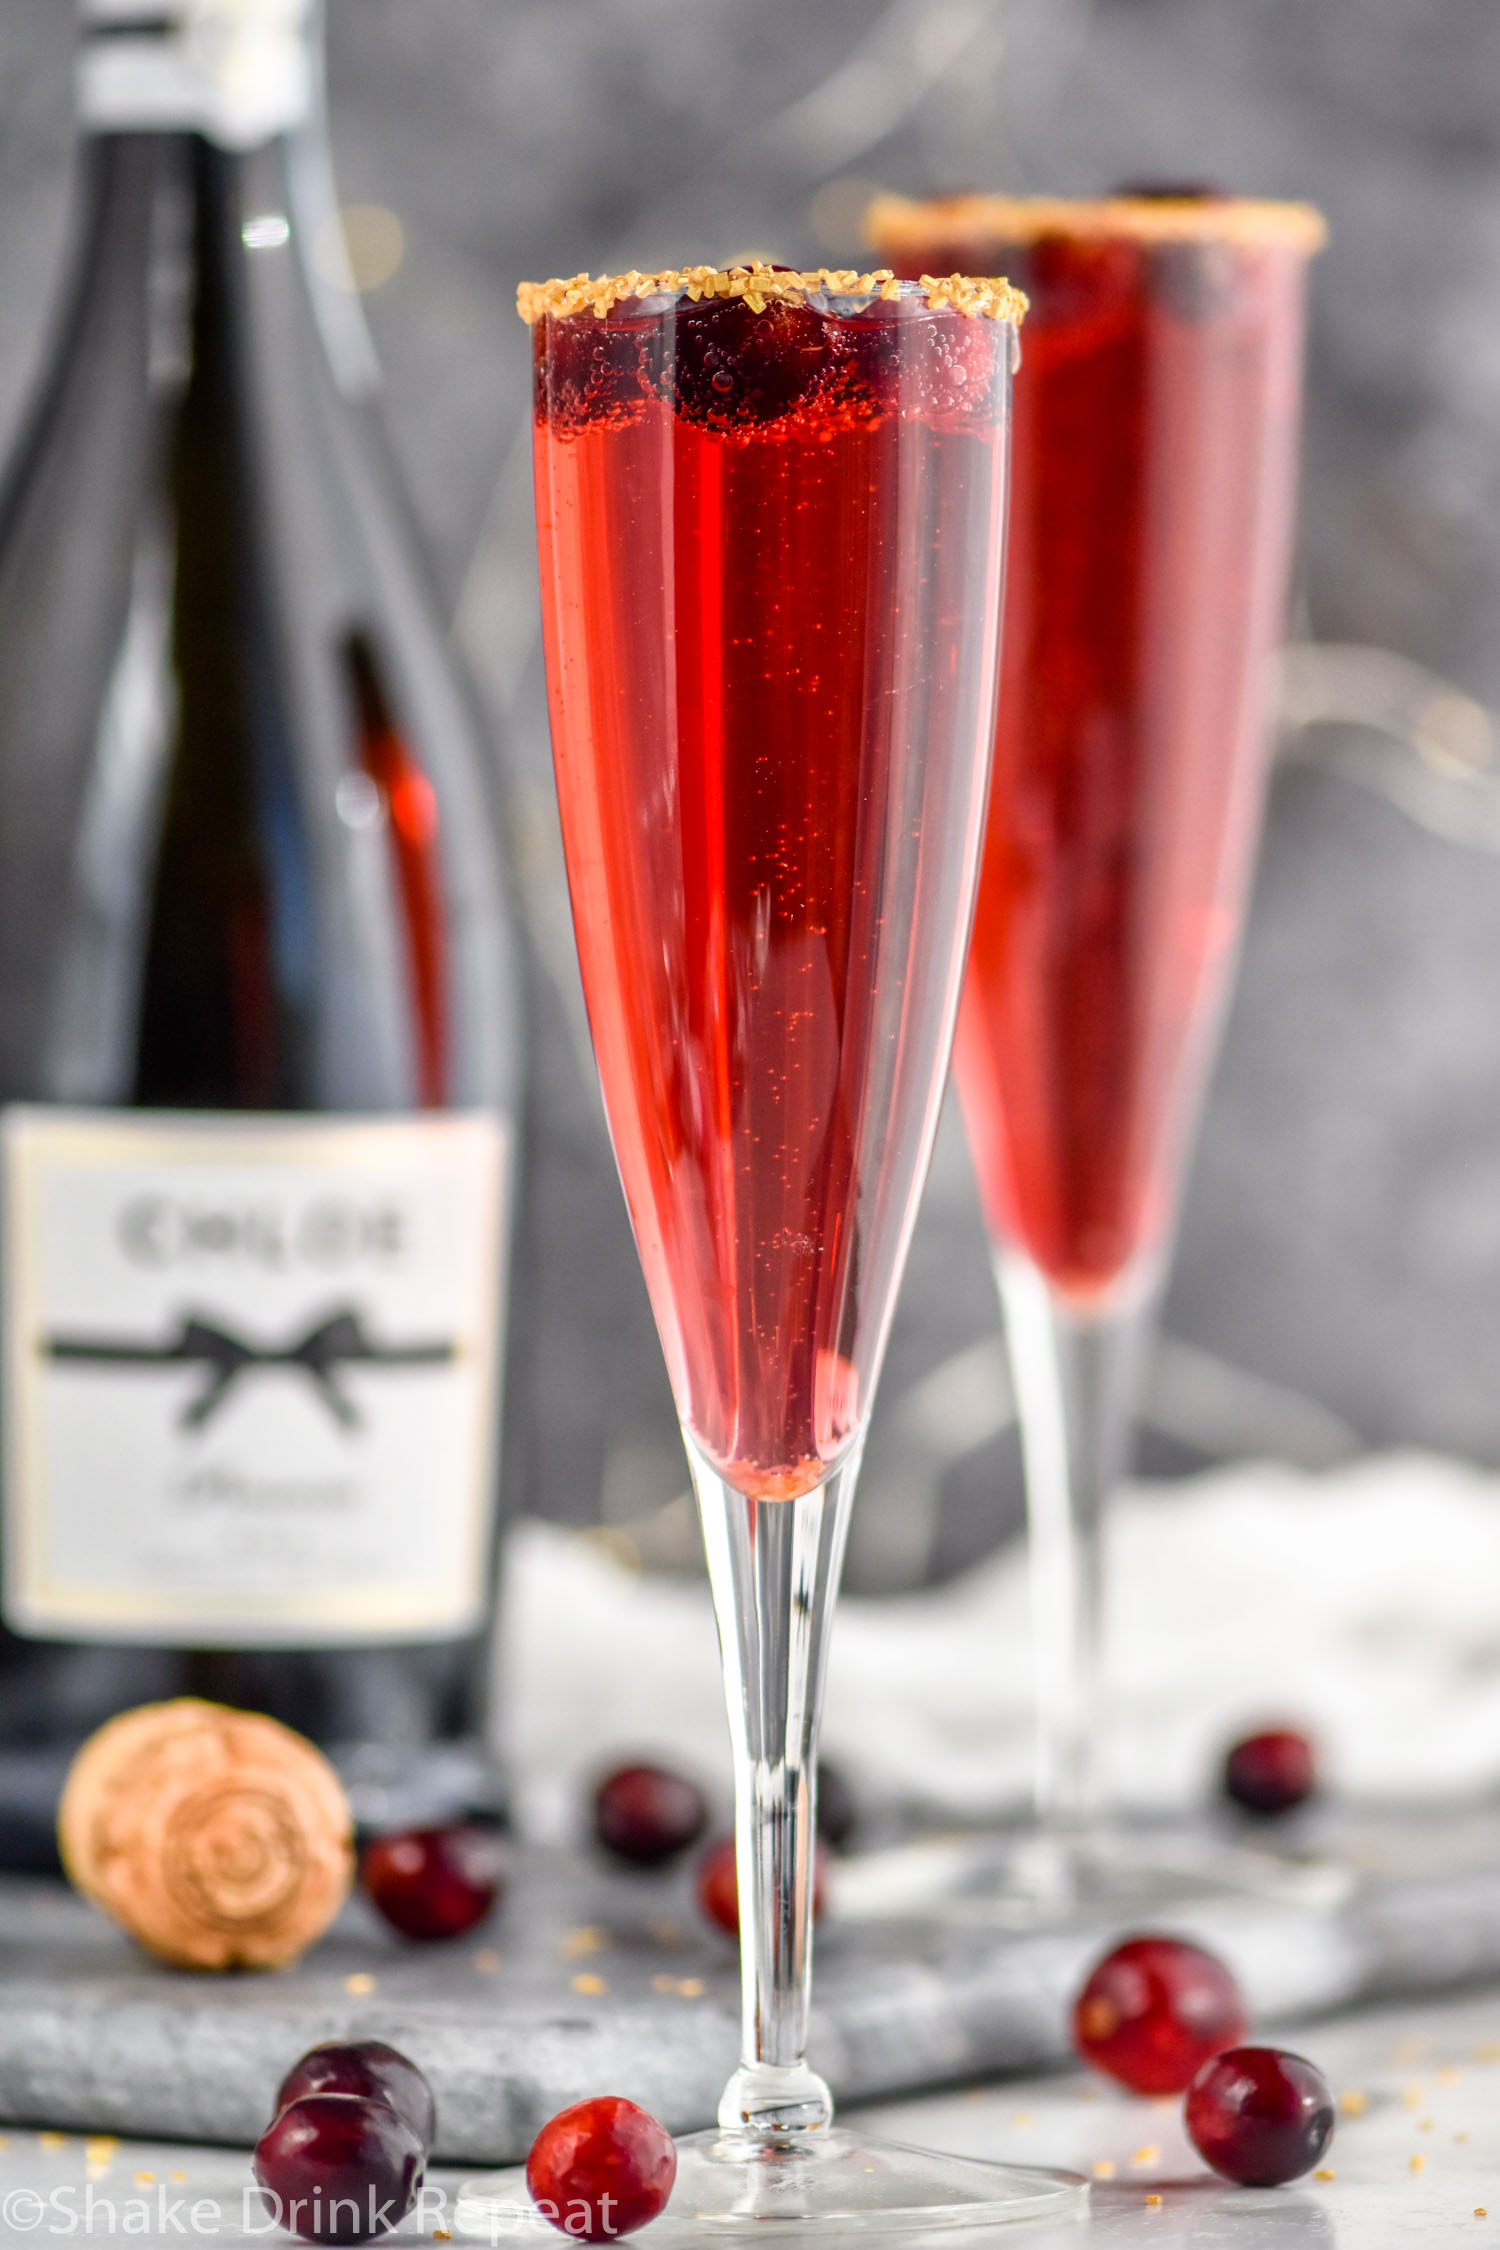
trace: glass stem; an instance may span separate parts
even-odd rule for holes
[[[1021,1434],[1027,1496],[1037,1726],[1035,1804],[1041,1834],[1063,1846],[1096,1831],[1102,1811],[1099,1748],[1102,1520],[1105,1502],[1125,1472],[1144,1346],[1152,1328],[1155,1288],[1132,1289],[1098,1310],[1081,1311],[1062,1302],[1031,1261],[1002,1253],[997,1268]]]
[[[734,1770],[742,1991],[741,2065],[726,2087],[719,2111],[720,2130],[766,2136],[828,2126],[833,2112],[829,2089],[805,2062],[810,1991],[817,1743],[828,1639],[858,1465],[858,1447],[819,1486],[795,1499],[757,1501],[728,1486],[689,1444],[721,1647]]]

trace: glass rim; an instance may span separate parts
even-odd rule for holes
[[[1123,193],[1092,198],[971,193],[922,200],[887,193],[874,197],[866,209],[861,228],[871,245],[887,251],[919,245],[943,231],[1022,244],[1053,238],[1124,238],[1147,244],[1191,243],[1286,247],[1312,257],[1327,243],[1328,223],[1311,203],[1232,196],[1200,196],[1186,190],[1181,195]]]
[[[721,268],[706,265],[592,277],[586,274],[517,286],[517,311],[529,327],[546,318],[570,318],[588,311],[601,320],[626,300],[676,299],[741,301],[758,314],[774,303],[803,305],[816,298],[904,301],[923,296],[929,308],[1020,325],[1029,300],[1003,277],[921,275],[917,280],[900,280],[890,268],[786,270],[758,262]]]

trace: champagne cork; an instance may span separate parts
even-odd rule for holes
[[[355,1866],[351,1814],[336,1774],[313,1745],[271,1718],[185,1697],[132,1710],[105,1724],[82,1746],[70,1770],[59,1808],[59,1845],[71,1881],[158,1958],[178,1966],[211,1969],[280,1967],[296,1957],[327,1928],[349,1891]]]

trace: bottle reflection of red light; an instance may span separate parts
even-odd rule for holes
[[[348,658],[358,718],[360,765],[380,791],[386,815],[396,887],[404,929],[413,1003],[413,1036],[418,1100],[425,1106],[439,1106],[445,1101],[448,1079],[447,964],[439,858],[440,842],[438,804],[431,782],[410,757],[394,721],[370,647],[360,635],[349,639]]]

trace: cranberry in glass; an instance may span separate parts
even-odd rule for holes
[[[1317,1785],[1316,1759],[1312,1744],[1304,1734],[1292,1729],[1267,1729],[1240,1740],[1228,1751],[1223,1771],[1224,1794],[1247,1811],[1262,1816],[1277,1816],[1297,1807],[1313,1794]]]
[[[311,2241],[344,2244],[363,2242],[400,2224],[415,2202],[423,2181],[427,2153],[410,2124],[385,2101],[344,2093],[313,2093],[290,2102],[265,2131],[255,2149],[251,2167],[270,2211],[282,2227]]]
[[[695,303],[682,299],[676,315],[672,369],[674,398],[679,413],[692,422],[715,430],[754,429],[806,404],[831,383],[844,351],[841,333],[805,304],[787,299],[770,299],[760,313],[749,313],[739,301],[711,297]]]
[[[601,1779],[594,1794],[594,1834],[601,1845],[615,1857],[636,1866],[658,1867],[678,1856],[698,1839],[707,1823],[708,1807],[702,1792],[687,1777],[655,1764],[642,1763],[623,1766]]]
[[[435,2134],[436,2112],[431,2086],[422,2071],[404,2055],[380,2040],[344,2041],[332,2040],[316,2045],[300,2058],[283,2080],[276,2097],[276,2113],[298,2098],[315,2093],[339,2093],[385,2102],[407,2121],[425,2148],[430,2150]]]
[[[1203,2064],[1188,2090],[1184,2114],[1187,2133],[1206,2163],[1225,2176],[1247,2186],[1277,2186],[1301,2176],[1317,2165],[1330,2143],[1335,2123],[1335,2102],[1325,2077],[1311,2062],[1293,2053],[1269,2047],[1234,2046]]]
[[[378,1837],[365,1847],[361,1861],[361,1885],[387,1921],[406,1937],[423,1941],[456,1937],[469,1930],[489,1913],[501,1889],[506,1864],[504,1845],[495,1830],[475,1825],[456,1825],[406,1831]]]
[[[1189,1942],[1161,1935],[1138,1935],[1118,1945],[1093,1968],[1073,2007],[1074,2044],[1081,2058],[1140,2094],[1168,2094],[1183,2091],[1205,2060],[1243,2038],[1247,2023],[1245,2004],[1231,1972],[1215,1955]]]
[[[736,1853],[734,1838],[723,1838],[708,1846],[699,1863],[696,1888],[698,1903],[704,1914],[731,1937],[739,1936],[739,1920]],[[828,1857],[821,1843],[816,1848],[814,1860],[812,1911],[815,1920],[822,1912],[825,1901]]]
[[[666,2207],[676,2174],[677,2158],[672,2136],[652,2115],[624,2097],[600,2096],[569,2107],[550,2120],[536,2137],[525,2167],[529,2192],[544,2216],[573,2239],[593,2242],[610,2241],[648,2224]]]

